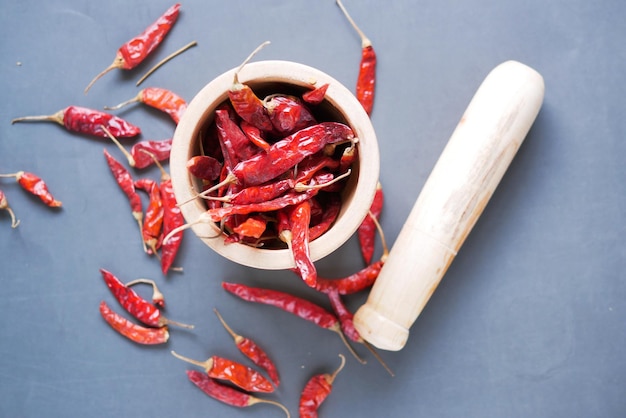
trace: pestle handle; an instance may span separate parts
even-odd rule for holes
[[[499,65],[490,72],[476,92],[426,182],[397,238],[365,304],[358,309],[354,317],[354,323],[362,338],[380,349],[397,351],[403,348],[408,338],[409,329],[418,317],[486,205],[532,125],[543,102],[544,84],[542,76],[530,67],[515,61],[508,61]]]

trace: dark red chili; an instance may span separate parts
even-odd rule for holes
[[[288,418],[290,418],[289,412],[285,406],[277,402],[258,398],[246,393],[240,391],[232,387],[220,383],[206,374],[195,370],[187,370],[188,379],[210,397],[229,405],[242,408],[251,406],[260,403],[265,403],[277,406],[285,412]]]
[[[100,312],[102,316],[109,325],[119,333],[129,339],[137,343],[150,345],[166,343],[169,338],[169,334],[167,326],[163,326],[159,328],[148,328],[140,326],[131,322],[114,311],[103,301],[100,304]]]
[[[131,207],[132,214],[138,225],[141,233],[143,230],[143,205],[140,197],[136,191],[133,178],[127,169],[118,161],[105,149],[104,154],[108,165],[112,173],[117,184],[127,197]]]
[[[163,140],[158,141],[150,140],[140,141],[133,145],[130,152],[134,159],[135,163],[134,167],[138,169],[146,168],[147,167],[154,163],[154,159],[145,153],[147,152],[153,155],[159,161],[165,161],[169,159],[172,146],[173,138]]]
[[[335,378],[345,365],[345,359],[340,353],[341,362],[340,366],[331,374],[326,373],[313,376],[306,384],[301,394],[299,404],[299,413],[300,418],[317,418],[320,406],[327,398],[331,392]]]
[[[364,268],[358,272],[342,278],[333,279],[320,277],[318,275],[316,286],[316,290],[325,293],[329,293],[335,291],[342,295],[352,294],[366,289],[372,286],[376,280],[383,265],[384,261],[381,259]]]
[[[289,135],[299,130],[317,123],[315,118],[311,112],[302,101],[295,97],[281,94],[273,94],[265,98],[263,102],[273,126],[276,134],[282,136]]]
[[[330,84],[326,83],[311,90],[306,92],[302,95],[302,99],[308,104],[317,105],[321,103],[324,100],[326,92]]]
[[[187,170],[196,178],[209,181],[213,181],[219,178],[222,168],[222,164],[216,159],[207,155],[199,155],[191,157],[187,162],[186,165]]]
[[[368,115],[371,115],[373,107],[375,91],[376,77],[376,71],[377,57],[371,42],[359,28],[350,16],[340,0],[335,1],[360,37],[361,41],[362,54],[359,68],[359,72],[356,87],[356,97],[361,104]]]
[[[221,197],[215,197],[207,196],[207,199],[212,200],[217,200],[236,205],[256,204],[268,201],[279,197],[296,186],[296,182],[292,179],[283,179],[275,182],[257,186],[252,186],[242,189],[237,192],[225,195]]]
[[[164,112],[169,115],[174,122],[178,124],[187,107],[187,102],[181,97],[175,93],[167,89],[156,87],[149,87],[143,89],[133,98],[123,102],[115,106],[105,107],[106,110],[116,110],[133,103],[139,102]]]
[[[9,214],[11,218],[11,224],[12,228],[16,228],[19,224],[20,222],[16,217],[13,211],[9,205],[5,194],[1,189],[0,192],[0,210],[6,210]]]
[[[262,149],[266,151],[269,149],[270,145],[263,137],[263,132],[257,127],[252,125],[244,120],[241,120],[240,127],[243,132],[249,140],[251,142],[255,145]]]
[[[273,384],[260,373],[253,369],[237,362],[215,355],[202,362],[191,359],[172,351],[172,355],[179,359],[203,368],[209,377],[228,381],[244,390],[251,392],[255,392],[270,393],[274,391]]]
[[[311,258],[309,248],[309,226],[311,215],[311,205],[307,199],[291,208],[289,215],[289,221],[291,234],[291,241],[289,245],[293,256],[296,268],[302,280],[310,287],[315,287],[317,278],[317,270]]]
[[[224,109],[219,109],[215,111],[215,123],[217,130],[219,142],[224,159],[224,163],[227,168],[231,169],[239,162],[250,158],[259,152],[258,147],[252,144],[236,122],[230,117],[230,113]]]
[[[143,190],[149,194],[149,204],[146,210],[143,221],[142,235],[144,243],[149,250],[148,253],[158,255],[157,251],[161,243],[163,219],[164,213],[160,189],[156,181],[147,178],[143,178],[135,181],[135,187]]]
[[[107,133],[102,128],[104,125],[116,138],[127,138],[136,136],[141,133],[141,129],[118,117],[105,112],[87,108],[75,106],[70,106],[51,115],[33,116],[26,116],[13,119],[10,123],[25,122],[54,122],[64,126],[68,131],[100,137],[107,137]]]
[[[136,319],[149,326],[154,327],[160,327],[171,324],[191,329],[194,326],[172,321],[164,317],[159,309],[149,301],[145,300],[140,296],[131,288],[126,285],[110,272],[104,269],[99,269],[105,282],[105,283],[121,306]]]
[[[253,341],[249,338],[244,337],[234,332],[230,326],[225,321],[217,309],[213,309],[222,325],[233,339],[238,349],[256,365],[263,368],[268,374],[271,379],[277,388],[280,384],[280,381],[276,366],[263,349],[262,349]]]
[[[36,196],[49,207],[62,207],[62,202],[55,199],[53,195],[49,192],[48,187],[44,181],[38,176],[32,173],[23,171],[19,171],[11,174],[0,174],[0,178],[4,178],[13,177],[23,189]]]
[[[341,200],[336,194],[332,194],[328,202],[324,208],[321,219],[314,225],[310,227],[309,232],[309,239],[311,242],[319,237],[329,230],[337,218],[341,209]]]
[[[366,265],[370,265],[375,249],[375,240],[377,232],[376,222],[379,218],[383,207],[384,199],[383,189],[380,182],[378,182],[373,200],[368,213],[358,228],[357,233],[360,245],[361,254]]]
[[[121,69],[128,70],[132,69],[138,65],[160,44],[171,28],[177,19],[179,14],[180,4],[177,3],[171,7],[153,23],[146,28],[142,33],[128,41],[119,48],[111,65],[98,74],[88,85],[85,89],[85,95],[95,82],[105,74],[115,69]]]
[[[255,287],[251,287],[241,284],[222,282],[222,287],[230,293],[237,296],[245,301],[264,304],[278,308],[321,327],[337,333],[356,359],[361,363],[365,363],[356,353],[349,344],[342,332],[338,318],[326,309],[307,300],[281,291]]]

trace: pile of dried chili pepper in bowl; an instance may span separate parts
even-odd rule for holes
[[[350,90],[328,75],[312,67],[288,61],[260,61],[243,65],[220,75],[203,88],[190,103],[175,131],[170,158],[170,169],[175,194],[187,224],[201,240],[218,253],[237,263],[263,269],[280,269],[297,268],[305,281],[313,262],[333,252],[352,236],[368,213],[376,192],[379,173],[379,157],[376,136],[368,115]]]

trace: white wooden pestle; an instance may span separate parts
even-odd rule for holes
[[[398,351],[406,345],[410,328],[420,314],[485,207],[533,123],[543,102],[544,84],[542,76],[530,67],[515,61],[508,61],[499,65],[490,72],[476,92],[427,180],[394,244],[365,304],[358,309],[354,317],[354,323],[362,338],[380,349]]]

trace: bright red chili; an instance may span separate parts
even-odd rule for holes
[[[241,237],[246,237],[253,238],[257,239],[261,237],[265,231],[267,226],[267,220],[260,216],[256,216],[252,215],[237,225],[233,228],[233,232],[237,234]]]
[[[325,401],[331,392],[335,378],[345,365],[345,359],[340,353],[341,362],[340,366],[331,374],[326,373],[313,376],[306,384],[301,394],[299,404],[299,410],[300,418],[317,418],[320,405]]]
[[[210,181],[216,180],[220,175],[222,171],[222,164],[216,159],[207,155],[198,155],[192,157],[187,161],[186,166],[187,170],[195,177],[199,179]]]
[[[99,269],[105,282],[105,283],[121,306],[136,319],[149,326],[158,328],[170,324],[180,326],[186,328],[192,328],[194,326],[172,321],[164,317],[159,309],[154,305],[140,296],[131,288],[126,285],[110,272],[104,269]]]
[[[310,227],[309,232],[309,239],[311,242],[319,237],[329,230],[337,218],[339,213],[341,209],[341,200],[336,194],[332,194],[329,198],[329,201],[324,208],[321,219],[314,225]]]
[[[48,187],[44,181],[38,176],[32,173],[23,171],[19,171],[11,174],[0,174],[0,177],[6,178],[11,177],[15,178],[18,183],[23,189],[36,196],[49,207],[62,207],[62,202],[55,199],[48,189]]]
[[[147,167],[154,163],[154,159],[146,153],[153,154],[157,161],[165,161],[169,159],[172,146],[173,138],[158,141],[150,140],[140,141],[133,145],[130,152],[134,159],[135,163],[134,167],[138,169],[142,169]]]
[[[164,112],[169,115],[174,122],[178,124],[187,107],[187,102],[181,97],[168,89],[156,87],[149,87],[143,89],[133,98],[111,107],[104,107],[108,110],[116,110],[130,104],[139,102]]]
[[[241,129],[246,136],[253,144],[266,151],[269,149],[270,145],[263,137],[263,132],[257,127],[252,125],[244,120],[241,120],[239,125]]]
[[[124,192],[128,199],[131,207],[132,214],[138,224],[141,233],[143,230],[143,205],[140,197],[136,191],[133,178],[127,169],[118,161],[105,149],[104,154],[108,165],[113,175],[116,182],[122,191]]]
[[[296,186],[295,180],[289,179],[283,179],[275,182],[257,186],[252,186],[242,189],[237,192],[228,194],[221,197],[213,198],[209,196],[207,199],[212,200],[217,200],[236,205],[242,205],[262,203],[279,197]]]
[[[311,112],[302,101],[295,97],[281,94],[273,94],[265,98],[263,102],[273,126],[275,134],[283,136],[291,134],[299,130],[317,123],[315,118]]]
[[[238,349],[256,365],[263,368],[268,374],[276,386],[277,388],[280,384],[280,381],[276,366],[263,349],[262,349],[253,341],[249,338],[244,337],[234,332],[230,326],[225,321],[217,309],[213,309],[222,325],[233,339]]]
[[[163,237],[168,236],[171,232],[184,224],[184,218],[176,200],[171,179],[167,175],[161,182],[159,186],[164,210],[163,227]],[[179,231],[170,236],[168,240],[163,242],[161,248],[161,266],[163,274],[167,274],[176,258],[179,249],[183,239],[183,231]]]
[[[359,28],[350,16],[340,0],[336,0],[336,2],[350,23],[359,35],[361,39],[361,43],[362,53],[356,87],[356,97],[361,104],[368,115],[372,114],[374,100],[376,79],[376,71],[377,57],[371,42]]]
[[[154,305],[160,308],[165,308],[165,301],[163,293],[159,289],[154,280],[144,279],[136,279],[125,284],[128,287],[141,283],[150,285],[153,289],[152,302]]]
[[[317,278],[317,270],[311,258],[309,248],[309,226],[311,215],[311,206],[308,199],[292,207],[289,213],[289,220],[291,235],[291,240],[290,247],[294,260],[296,268],[302,280],[310,287],[315,287]]]
[[[172,351],[172,355],[179,359],[203,368],[209,377],[228,381],[246,391],[255,392],[270,393],[274,391],[273,384],[257,371],[237,362],[215,355],[202,362],[185,357]]]
[[[326,92],[330,84],[326,83],[306,92],[302,95],[302,99],[308,104],[317,105],[321,103],[324,100]]]
[[[102,316],[109,325],[119,333],[129,339],[137,343],[150,345],[166,343],[169,338],[168,328],[165,326],[158,328],[148,328],[140,326],[131,322],[114,311],[103,301],[100,304],[100,312]]]
[[[259,153],[258,147],[251,143],[239,126],[230,116],[230,112],[224,109],[219,109],[215,111],[215,123],[217,130],[219,142],[221,148],[225,166],[231,169],[241,161],[246,160]]]
[[[159,247],[161,238],[164,213],[160,189],[156,181],[147,178],[143,178],[135,181],[135,187],[143,190],[149,194],[149,204],[146,210],[143,221],[142,236],[145,244],[149,249],[148,253],[156,254]]]
[[[114,69],[121,69],[128,70],[132,69],[138,65],[160,44],[171,28],[177,19],[179,14],[180,4],[176,3],[171,7],[153,23],[146,28],[142,33],[128,41],[119,48],[111,65],[98,74],[88,85],[85,89],[85,95],[95,82],[104,75]]]
[[[361,363],[365,363],[353,349],[343,335],[339,321],[337,317],[322,307],[302,298],[280,291],[262,288],[245,286],[241,284],[222,282],[222,287],[230,293],[237,296],[245,301],[264,304],[278,308],[321,327],[337,333],[354,357]]]
[[[342,295],[353,294],[371,287],[376,280],[384,263],[385,262],[381,259],[364,268],[358,272],[342,278],[332,279],[317,276],[316,290],[325,293],[329,293],[335,291]]]
[[[382,211],[384,200],[383,190],[380,182],[378,182],[373,200],[367,215],[358,228],[357,233],[360,245],[361,254],[366,265],[370,264],[375,250],[375,240],[377,233],[377,229],[376,222],[379,218]]]
[[[5,194],[1,189],[0,192],[0,210],[6,210],[9,214],[11,218],[11,224],[12,228],[16,228],[18,226],[20,222],[16,217],[13,211],[9,205]]]
[[[232,387],[220,383],[206,374],[195,370],[187,370],[188,379],[206,394],[215,399],[229,405],[242,408],[251,406],[260,403],[264,403],[274,405],[282,409],[286,413],[287,418],[291,418],[289,412],[285,406],[277,402],[269,400],[261,399],[240,391]]]
[[[107,137],[107,133],[102,128],[104,125],[116,138],[127,138],[136,136],[141,133],[141,129],[135,126],[121,118],[102,111],[76,106],[70,106],[51,115],[33,116],[26,116],[13,119],[10,123],[25,122],[54,122],[64,126],[68,131],[100,137]]]

